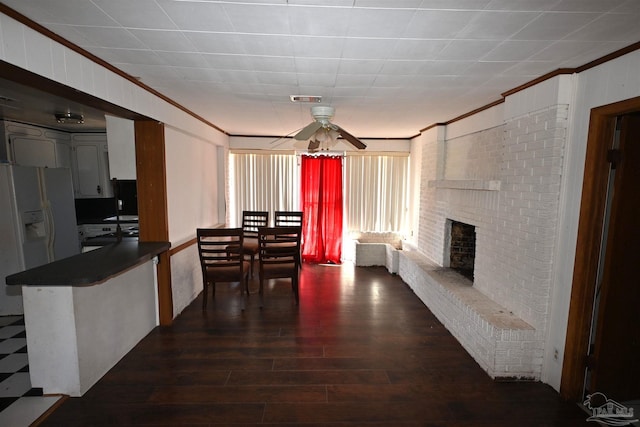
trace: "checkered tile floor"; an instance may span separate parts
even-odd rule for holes
[[[42,389],[32,388],[30,382],[28,363],[26,339],[24,320],[23,316],[4,316],[0,318],[0,411],[5,409],[21,397],[26,396],[42,396]]]
[[[61,396],[44,396],[41,388],[32,388],[29,373],[25,327],[23,316],[0,316],[0,426],[15,427],[28,427],[60,400]]]

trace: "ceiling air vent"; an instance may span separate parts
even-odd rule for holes
[[[299,95],[290,95],[290,100],[293,102],[317,103],[319,103],[323,100],[321,96]]]

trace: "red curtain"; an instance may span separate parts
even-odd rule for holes
[[[302,156],[301,171],[301,199],[303,214],[303,231],[304,241],[302,251],[302,257],[304,261],[318,263],[330,263],[339,264],[341,260],[342,232],[343,219],[342,170],[342,157],[330,156]]]

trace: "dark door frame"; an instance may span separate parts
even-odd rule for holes
[[[640,111],[640,97],[638,97],[591,109],[585,164],[572,287],[560,392],[563,398],[575,401],[581,401],[589,348],[589,340],[600,250],[602,228],[605,217],[605,208],[610,164],[606,157],[614,137],[616,118],[621,115]]]

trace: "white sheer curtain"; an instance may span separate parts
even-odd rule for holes
[[[362,154],[347,154],[344,163],[344,203],[345,231],[386,231],[405,232],[408,227],[406,223],[408,211],[408,183],[409,165],[408,154],[382,153]],[[229,168],[229,218],[230,226],[240,226],[242,210],[265,210],[270,212],[271,217],[276,210],[300,210],[300,181],[298,159],[295,153],[291,152],[284,154],[267,154],[250,152],[232,151],[230,155]]]
[[[300,181],[296,155],[292,153],[282,154],[266,154],[235,152],[230,152],[229,173],[230,193],[229,202],[230,206],[229,219],[231,227],[241,226],[242,210],[262,210],[270,212],[270,222],[273,222],[272,215],[277,210],[299,210]]]
[[[384,231],[405,232],[407,228],[409,162],[408,155],[357,155],[346,156],[345,178],[346,192],[345,215],[347,223],[347,231]]]

